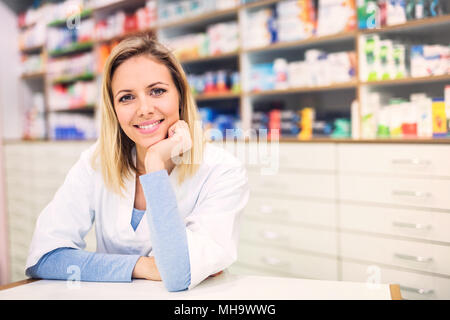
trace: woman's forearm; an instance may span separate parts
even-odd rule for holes
[[[154,262],[165,286],[168,291],[179,291],[188,289],[190,282],[190,266],[186,227],[182,218],[178,210],[177,200],[166,170],[160,170],[143,175],[139,177],[143,190],[146,201],[146,207],[147,220],[151,237],[153,254],[155,258]]]
[[[46,254],[40,259],[38,263],[26,270],[26,275],[33,278],[64,280],[94,281],[103,282],[130,282],[132,279],[132,272],[139,257],[138,255],[129,255],[111,254],[90,252],[82,250],[70,248],[58,248]]]

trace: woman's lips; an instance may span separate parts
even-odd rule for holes
[[[164,120],[160,120],[160,122],[156,125],[153,126],[149,128],[140,128],[139,126],[135,126],[135,127],[140,133],[145,134],[149,134],[155,132],[160,126],[163,121]]]

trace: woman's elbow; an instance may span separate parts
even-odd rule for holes
[[[164,282],[164,284],[167,291],[172,292],[176,292],[183,291],[187,290],[189,285],[186,284],[181,282],[169,281]]]
[[[163,283],[167,291],[172,292],[176,292],[183,291],[187,290],[190,284],[190,273],[189,275],[180,277],[179,276],[169,277],[167,279],[163,279]]]

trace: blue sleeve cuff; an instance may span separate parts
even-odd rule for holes
[[[44,255],[37,264],[31,267],[26,270],[26,275],[33,278],[61,280],[74,280],[85,281],[108,282],[132,282],[132,273],[140,255],[131,255],[109,254],[89,252],[71,248],[58,248]]]

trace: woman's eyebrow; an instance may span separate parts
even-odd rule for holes
[[[168,86],[169,86],[168,84],[160,81],[153,83],[147,86],[146,88],[150,88],[156,85],[161,84]],[[125,92],[132,92],[132,90],[127,89],[123,89],[116,93],[115,97],[118,97],[116,96],[120,94],[118,93]]]

